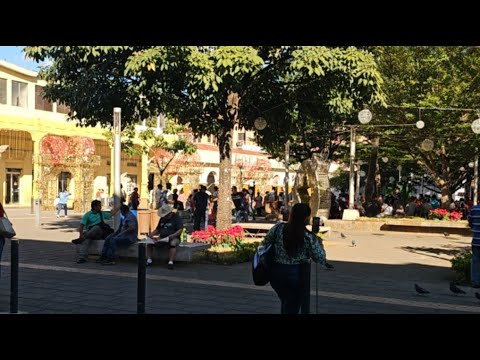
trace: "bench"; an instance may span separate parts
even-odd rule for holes
[[[181,242],[177,247],[175,260],[188,262],[192,261],[193,255],[196,252],[210,248],[210,244],[186,242]],[[117,249],[117,255],[122,258],[138,258],[138,243],[135,243],[127,247],[125,246],[119,246]],[[164,261],[168,261],[168,245],[162,247],[162,245],[154,247],[152,258],[155,260]],[[105,240],[93,240],[90,244],[88,251],[88,255],[96,255],[100,257]]]
[[[238,225],[242,227],[246,235],[252,237],[263,236],[276,224],[270,223],[238,223],[232,225]],[[331,232],[331,228],[326,226],[321,226],[319,232],[322,234],[326,234],[328,239],[330,238]],[[307,229],[311,230],[311,226],[307,225]]]

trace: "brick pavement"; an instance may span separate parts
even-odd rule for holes
[[[336,268],[332,272],[318,266],[318,312],[322,314],[397,314],[480,313],[480,302],[474,298],[472,289],[465,287],[467,296],[455,296],[449,293],[448,284],[453,275],[448,261],[457,249],[468,248],[470,238],[453,235],[446,239],[443,235],[386,232],[360,233],[345,231],[346,238],[341,238],[339,232],[333,232],[331,240],[325,243],[328,257]],[[102,266],[93,261],[80,265],[75,263],[75,248],[69,241],[76,237],[80,215],[72,213],[68,219],[56,218],[54,213],[43,213],[41,229],[35,227],[34,216],[29,214],[29,209],[7,209],[20,240],[19,311],[31,314],[136,314],[137,263],[129,259],[121,260],[116,266]],[[146,314],[274,314],[279,312],[279,301],[270,286],[258,287],[252,285],[249,263],[228,266],[198,263],[178,263],[174,271],[169,271],[162,263],[147,269]],[[0,281],[0,312],[9,312],[10,247],[7,243],[2,260],[2,277]],[[316,286],[315,265],[312,265],[311,312],[316,313]],[[430,290],[429,296],[417,296],[412,289],[414,281]],[[356,240],[356,247],[351,246],[352,237]]]

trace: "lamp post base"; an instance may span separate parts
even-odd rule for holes
[[[357,220],[360,216],[359,211],[355,209],[345,209],[343,212],[342,220]]]

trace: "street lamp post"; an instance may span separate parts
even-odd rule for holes
[[[349,209],[352,210],[354,209],[354,172],[355,150],[355,130],[358,125],[350,125],[350,165],[349,188]],[[372,115],[371,111],[367,109],[362,109],[358,114],[358,119],[360,123],[364,125],[369,123],[372,119]],[[394,127],[415,126],[419,129],[424,128],[425,124],[423,121],[419,120],[413,124],[402,124],[380,125],[370,125],[376,127]],[[478,123],[479,132],[480,134],[480,119],[478,119],[479,125]]]
[[[114,208],[119,208],[121,204],[121,168],[120,170],[121,162],[121,108],[116,106],[113,110],[114,137]],[[120,224],[120,212],[117,212],[114,218],[114,227],[116,231]]]

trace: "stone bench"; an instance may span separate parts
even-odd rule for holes
[[[254,237],[259,236],[263,236],[276,224],[270,223],[237,223],[231,225],[238,225],[242,227],[246,235]],[[320,226],[319,232],[326,235],[329,240],[331,233],[331,228],[326,226]],[[311,230],[311,225],[307,225],[307,229]]]
[[[184,261],[188,262],[192,261],[193,255],[196,252],[210,248],[210,244],[186,242],[181,242],[177,247],[175,261]],[[125,246],[119,246],[117,249],[117,255],[122,258],[138,258],[138,244],[135,243],[127,247]],[[168,246],[165,242],[165,246],[162,245],[154,247],[152,258],[155,260],[164,261],[168,261]],[[105,240],[95,240],[90,243],[88,251],[88,255],[93,255],[100,256]]]

